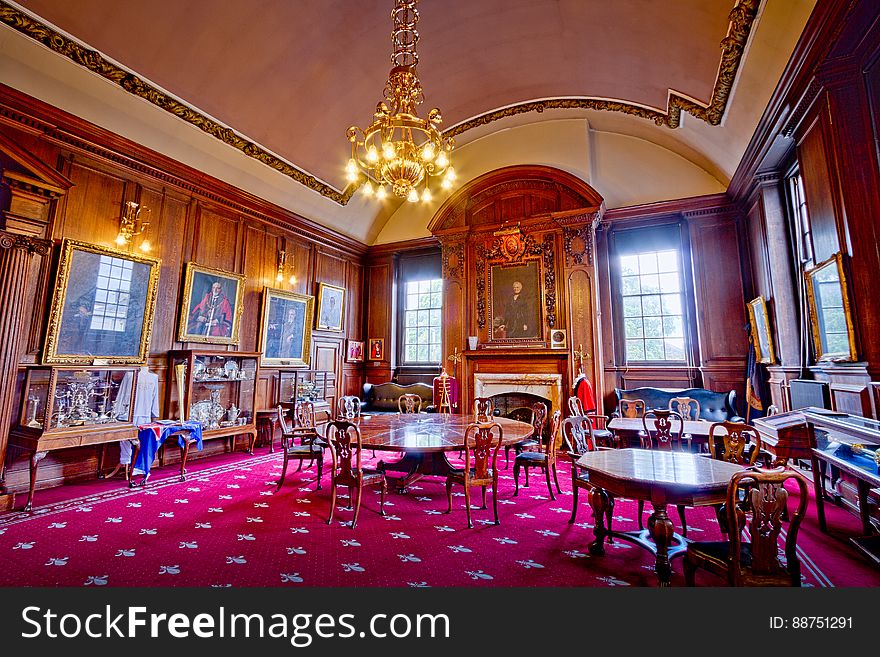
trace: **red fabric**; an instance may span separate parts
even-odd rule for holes
[[[282,455],[263,452],[254,457],[236,453],[188,463],[189,481],[178,483],[175,465],[157,468],[146,490],[129,490],[120,478],[38,491],[34,514],[13,513],[0,516],[0,586],[436,586],[656,586],[651,554],[621,539],[607,545],[605,556],[588,556],[587,545],[593,539],[591,511],[583,491],[576,525],[567,524],[571,509],[569,465],[560,461],[559,479],[565,494],[551,502],[544,479],[532,472],[530,485],[513,498],[512,470],[501,470],[499,505],[501,526],[491,525],[491,494],[488,510],[473,509],[475,529],[467,530],[461,487],[456,487],[452,514],[445,516],[446,498],[441,479],[423,479],[406,494],[389,494],[386,520],[377,514],[379,495],[367,491],[356,531],[345,525],[353,512],[338,508],[332,525],[326,525],[330,495],[328,474],[322,491],[314,491],[314,467],[296,474],[291,467],[282,491],[274,493]],[[859,519],[834,505],[826,505],[831,535],[819,532],[812,498],[798,541],[805,586],[880,586],[880,575],[846,539],[859,533]],[[686,510],[692,540],[711,540],[721,538],[711,507]],[[636,502],[618,498],[614,511],[614,528],[636,529]],[[672,586],[684,586],[680,560],[674,559]],[[698,584],[723,586],[725,581],[701,572]],[[670,518],[678,524],[677,512],[671,508]],[[342,488],[339,503],[348,503]]]
[[[579,398],[585,411],[592,411],[597,408],[595,400],[595,396],[593,387],[589,379],[583,375],[579,375],[574,386],[575,395]]]

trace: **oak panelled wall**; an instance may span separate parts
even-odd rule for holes
[[[66,237],[113,248],[124,201],[135,201],[149,210],[147,236],[153,245],[152,255],[161,259],[160,281],[148,365],[161,378],[159,399],[163,401],[167,350],[200,346],[176,342],[184,267],[187,261],[246,275],[240,344],[227,350],[258,351],[263,288],[276,286],[303,294],[316,294],[319,281],[346,288],[344,333],[312,329],[311,366],[330,370],[330,396],[359,391],[363,382],[363,365],[344,363],[345,338],[364,340],[362,332],[365,245],[329,231],[187,167],[0,85],[0,136],[68,178],[72,185],[62,198],[54,203],[47,222],[36,229],[56,243]],[[16,395],[20,394],[25,366],[40,362],[46,311],[55,277],[53,257],[33,257],[20,327],[22,334]],[[94,476],[97,455],[93,447],[52,452],[40,465],[38,487],[52,485],[83,475]],[[27,489],[27,462],[12,450],[8,453],[5,486],[11,493]],[[261,368],[257,391],[257,409],[273,404],[278,369]],[[283,248],[297,278],[295,285],[275,283],[279,252]],[[190,454],[194,459],[224,450],[226,441],[206,441],[204,451]],[[11,413],[17,418],[19,401],[16,396]],[[0,168],[11,166],[8,158],[0,161]]]
[[[880,95],[880,6],[876,2],[833,0],[816,8],[822,15],[808,25],[810,50],[796,52],[731,184],[731,195],[747,208],[752,292],[768,298],[768,308],[780,356],[778,365],[768,368],[773,402],[783,409],[789,408],[787,382],[793,378],[813,378],[829,383],[832,404],[836,409],[867,415],[880,413],[872,400],[870,382],[880,379],[880,300],[876,290],[880,274],[880,162],[877,148]],[[838,253],[843,255],[859,360],[853,363],[816,362],[810,337],[803,349],[801,336],[810,336],[804,309],[803,270]],[[805,263],[798,262],[795,241],[800,237],[785,178],[793,171],[800,173],[809,221]],[[779,245],[788,246],[787,255]]]

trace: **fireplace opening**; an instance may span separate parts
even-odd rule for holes
[[[512,391],[489,396],[494,405],[496,415],[529,423],[532,421],[532,406],[537,402],[543,403],[548,410],[547,418],[542,435],[545,440],[549,439],[551,410],[553,406],[551,400],[531,393]]]

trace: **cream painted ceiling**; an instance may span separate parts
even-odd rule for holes
[[[182,142],[167,148],[148,145],[197,167],[206,156],[228,160],[212,174],[369,244],[397,207],[380,208],[357,197],[347,202],[343,168],[348,155],[347,126],[368,124],[390,67],[390,0],[20,0],[18,7],[227,127],[303,172],[299,182],[246,158],[223,143],[228,155],[201,141],[213,137],[188,130],[183,140],[198,152],[187,158]],[[712,99],[733,0],[421,0],[419,72],[427,96],[423,110],[439,105],[447,129],[498,109],[538,99],[587,98],[619,100],[665,114],[671,91],[705,107]],[[658,126],[644,118],[597,110],[550,110],[528,113],[465,131],[456,138],[459,146],[512,126],[580,115],[592,128],[648,140],[695,164],[726,187],[812,8],[814,0],[765,0],[761,5],[721,125],[715,126],[683,113],[680,128]],[[54,72],[44,54],[31,57],[19,34],[5,26],[0,33],[0,48],[10,71],[12,59],[43,71],[44,82],[22,75],[21,89],[79,114],[76,93],[93,98],[107,95],[107,106],[130,117],[133,126],[129,135],[122,120],[101,119],[100,111],[84,117],[143,142],[143,126],[168,121],[145,102],[134,104],[109,96],[127,93],[88,71],[100,84],[70,82],[63,72],[75,64],[67,60]],[[61,78],[79,90],[70,94],[70,108],[57,101],[62,92],[45,88]],[[310,176],[326,184],[323,197],[301,182]],[[168,124],[156,128],[170,138]]]

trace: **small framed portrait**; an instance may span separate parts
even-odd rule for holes
[[[310,359],[311,330],[313,315],[314,297],[266,287],[263,298],[260,341],[261,366],[282,366],[307,367]]]
[[[245,276],[199,265],[189,261],[186,268],[178,336],[179,342],[192,342],[222,344],[237,344],[239,340],[239,329],[243,306],[244,286]]]
[[[364,341],[347,340],[346,358],[348,362],[363,362],[364,358]]]
[[[757,361],[766,364],[775,364],[775,357],[768,311],[765,299],[760,296],[748,303],[748,308],[751,327],[752,341],[755,347]]]
[[[550,333],[550,347],[556,349],[562,349],[567,348],[566,331],[559,329],[553,329]]]
[[[490,264],[488,282],[490,305],[490,325],[489,330],[490,340],[515,343],[543,341],[542,286],[541,264],[539,260],[535,259],[513,265],[503,264]]]
[[[384,359],[384,339],[380,338],[371,338],[369,341],[369,359],[375,361],[379,361]]]
[[[343,331],[344,306],[345,292],[344,288],[323,283],[319,283],[318,289],[317,322],[316,328],[322,330],[339,331]]]
[[[145,363],[150,340],[159,276],[160,260],[144,256],[125,253],[65,238],[62,243],[56,284],[53,294],[43,357],[44,363],[66,363],[105,360],[110,363]]]

